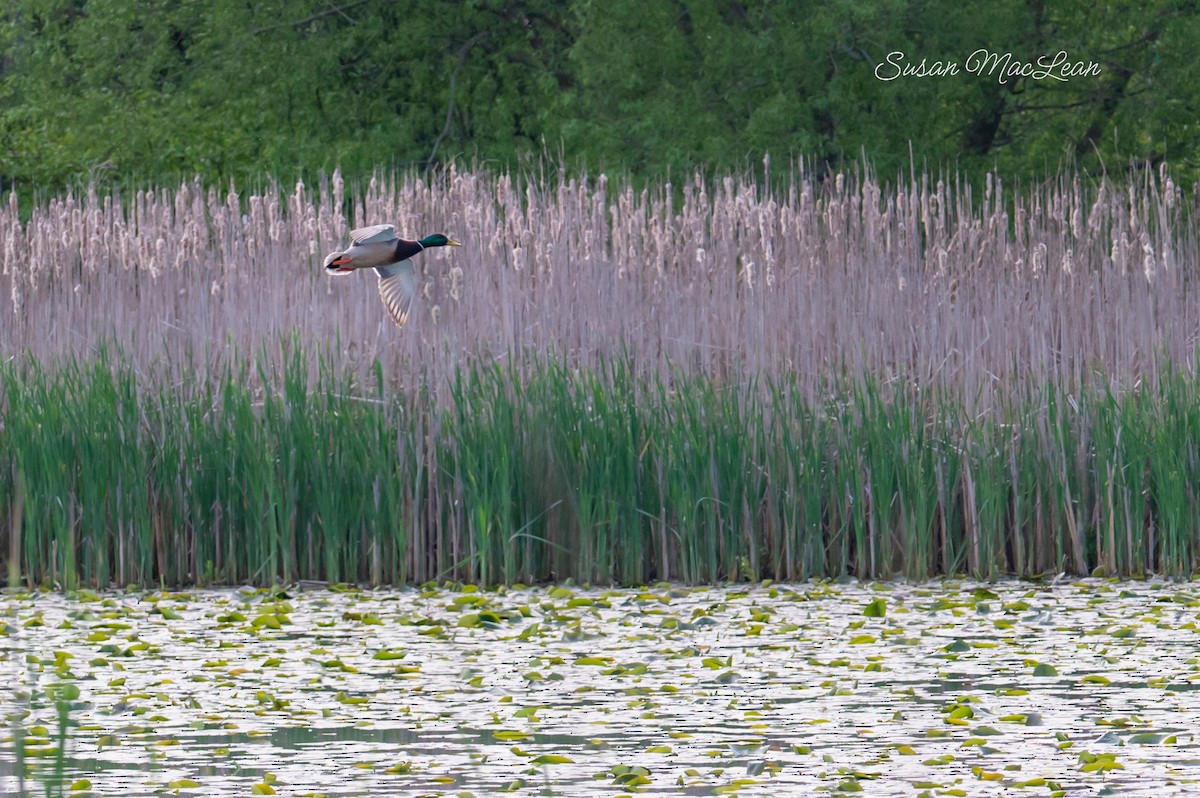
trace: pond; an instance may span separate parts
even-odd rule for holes
[[[16,739],[33,771],[22,787],[38,795],[55,764],[60,706],[70,719],[64,790],[71,795],[497,795],[619,796],[636,794],[760,796],[863,793],[874,796],[1190,795],[1200,777],[1200,660],[1196,623],[1200,586],[1185,582],[1057,579],[1040,582],[817,583],[603,589],[568,586],[484,590],[468,585],[382,590],[305,585],[288,588],[55,594],[8,592],[0,632],[3,726],[0,736],[0,794],[18,793]]]

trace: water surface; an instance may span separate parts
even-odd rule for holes
[[[53,695],[72,696],[67,782],[98,795],[403,795],[488,796],[500,793],[565,796],[866,794],[874,796],[1191,795],[1200,772],[1197,618],[1200,587],[1189,582],[1054,582],[741,585],[697,588],[663,585],[640,589],[525,588],[484,591],[468,586],[377,591],[320,587],[150,593],[7,594],[0,644],[3,714],[25,716],[2,731],[0,794],[18,791],[12,734],[22,731],[35,768],[26,789],[41,794],[58,725]]]

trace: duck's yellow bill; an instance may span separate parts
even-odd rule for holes
[[[458,242],[448,238],[446,246],[460,246],[462,245]]]

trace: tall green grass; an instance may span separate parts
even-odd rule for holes
[[[1031,574],[1049,570],[1192,573],[1197,555],[1196,321],[1200,316],[1195,203],[1164,170],[1131,173],[1123,184],[1068,174],[1014,191],[993,177],[980,195],[952,177],[913,173],[892,184],[867,171],[816,177],[798,163],[789,180],[764,185],[748,174],[635,187],[600,175],[447,171],[428,177],[377,174],[357,186],[332,178],[244,196],[191,183],[122,195],[66,194],[28,210],[0,204],[0,506],[8,580],[62,585],[297,580],[408,582],[450,578],[489,582],[573,577],[592,582],[701,581],[834,575]],[[347,228],[384,222],[412,237],[442,229],[465,244],[417,258],[421,291],[406,329],[392,326],[369,275],[328,279],[321,257],[345,242]]]
[[[1051,571],[1192,574],[1200,554],[1200,386],[1186,375],[1166,369],[1157,383],[1119,393],[1098,377],[1086,385],[1013,389],[993,412],[972,414],[957,393],[935,386],[848,376],[830,381],[819,403],[785,375],[732,382],[682,368],[638,376],[628,351],[583,370],[551,355],[515,366],[477,360],[456,372],[449,386],[397,390],[379,368],[368,383],[338,374],[327,357],[286,341],[251,358],[232,357],[218,379],[193,378],[194,365],[180,364],[160,374],[140,372],[116,351],[46,369],[30,359],[1,366],[0,499],[6,566],[11,577],[31,585],[229,583],[304,579],[388,583],[451,579],[488,583],[569,578],[596,583],[675,579],[696,582],[851,575],[869,578],[965,573],[983,577]]]

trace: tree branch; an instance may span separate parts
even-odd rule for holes
[[[486,30],[477,33],[466,41],[459,49],[456,54],[457,62],[451,76],[449,92],[450,96],[443,128],[435,140],[432,150],[427,160],[425,168],[427,172],[431,167],[441,142],[449,132],[455,103],[455,93],[458,76],[464,66],[470,50],[488,34]]]
[[[251,29],[251,35],[257,35],[267,31],[284,27],[299,27],[323,17],[333,14],[339,14],[352,24],[358,24],[355,20],[345,14],[346,10],[368,2],[368,0],[352,0],[339,6],[331,6],[302,19],[294,21],[286,21]]]

